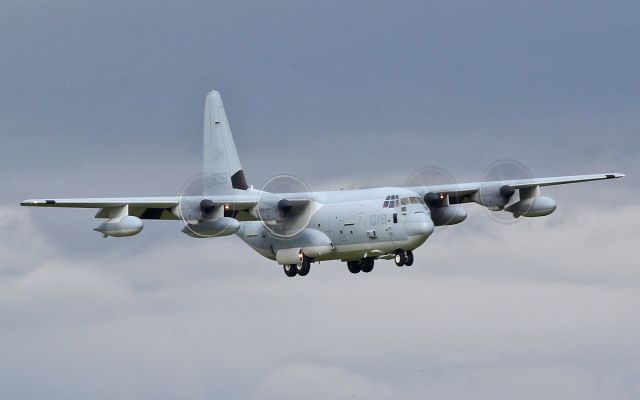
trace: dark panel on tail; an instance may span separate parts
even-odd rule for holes
[[[247,190],[248,186],[244,175],[243,170],[240,170],[233,174],[231,178],[232,186],[234,189]]]

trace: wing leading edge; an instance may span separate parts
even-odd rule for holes
[[[176,209],[180,205],[181,198],[177,196],[172,197],[133,197],[111,198],[76,198],[54,199],[31,199],[20,202],[20,206],[47,207],[76,208],[101,209],[96,215],[96,218],[109,218],[109,211],[121,207],[128,206],[128,215],[144,219],[169,220],[174,220],[179,219],[179,214]],[[233,210],[245,210],[257,205],[257,197],[254,195],[226,195],[224,196],[206,196],[206,198],[212,201],[215,206],[225,206]]]
[[[439,185],[412,187],[411,189],[424,196],[428,193],[440,193],[445,194],[453,198],[460,198],[460,200],[467,197],[466,201],[458,201],[461,202],[473,201],[468,197],[481,190],[483,186],[506,185],[516,189],[524,189],[533,188],[539,186],[548,186],[568,184],[610,179],[623,178],[625,175],[621,173],[606,173],[599,174],[538,178],[498,181],[493,181],[469,183]]]

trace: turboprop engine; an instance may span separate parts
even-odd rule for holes
[[[240,222],[234,218],[226,217],[222,217],[197,223],[188,223],[182,230],[182,232],[192,237],[198,238],[203,237],[226,236],[236,233],[240,227]]]
[[[491,210],[504,210],[513,214],[516,219],[521,216],[528,217],[539,217],[548,215],[555,211],[556,207],[556,202],[551,197],[541,196],[539,186],[526,187],[518,189],[519,195],[519,201],[507,206],[516,190],[509,185],[495,184],[481,185],[481,189],[471,198],[476,202],[487,207]]]
[[[435,226],[452,225],[457,224],[462,222],[466,219],[467,215],[466,211],[460,207],[456,207],[448,206],[446,207],[436,207],[431,209],[431,218]]]
[[[185,222],[185,226],[182,230],[182,232],[192,237],[197,238],[224,236],[232,235],[238,231],[240,227],[240,223],[237,219],[223,216],[227,210],[227,205],[218,205],[208,199],[203,199],[199,200],[197,199],[189,199],[180,202],[180,205],[172,212]]]
[[[504,208],[509,202],[515,191],[514,187],[497,182],[493,182],[489,183],[483,183],[478,190],[472,196],[472,200],[476,203],[486,207],[493,211],[503,210]]]
[[[124,237],[133,236],[141,232],[143,228],[143,222],[138,218],[134,216],[130,216],[126,216],[118,217],[110,219],[98,226],[93,230],[102,233],[105,237],[109,236],[116,237]]]
[[[462,207],[449,206],[449,197],[445,194],[427,193],[424,197],[425,202],[429,207],[431,214],[431,218],[435,226],[452,225],[460,223],[466,219],[467,215],[466,211]]]

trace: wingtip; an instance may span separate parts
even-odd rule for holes
[[[28,199],[30,200],[25,200],[20,203],[21,206],[32,206],[51,205],[55,205],[57,201],[53,200],[36,200]]]

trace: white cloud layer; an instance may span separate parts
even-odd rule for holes
[[[380,261],[372,274],[352,276],[339,262],[317,264],[306,279],[287,279],[276,265],[255,255],[237,239],[183,240],[180,233],[139,250],[118,251],[118,242],[101,241],[115,248],[86,259],[69,258],[46,245],[48,234],[34,230],[26,210],[2,208],[0,254],[4,255],[0,284],[0,382],[5,398],[187,398],[324,399],[328,398],[407,399],[437,398],[521,399],[636,399],[639,393],[640,355],[637,344],[640,328],[637,309],[640,299],[640,277],[633,258],[640,209],[629,206],[610,215],[587,208],[559,214],[557,219],[526,220],[515,224],[492,223],[474,211],[468,225],[443,229],[418,252],[416,265],[402,270]]]
[[[595,2],[445,2],[407,1],[391,6],[389,1],[243,2],[170,1],[34,2],[8,0],[0,8],[0,398],[239,399],[640,399],[639,319],[640,283],[637,242],[640,237],[640,111],[640,5],[639,1]],[[248,182],[258,187],[276,172],[301,175],[312,190],[401,185],[422,166],[441,166],[458,182],[483,180],[487,166],[504,157],[520,161],[537,177],[604,172],[627,172],[626,179],[543,189],[558,201],[559,209],[547,218],[500,224],[475,207],[463,225],[441,229],[417,252],[415,266],[399,270],[389,262],[379,262],[372,274],[352,276],[340,262],[321,263],[306,279],[287,279],[275,264],[260,257],[234,237],[195,241],[179,232],[179,222],[149,222],[141,235],[123,240],[99,239],[92,210],[20,210],[16,204],[25,198],[177,195],[188,179],[201,170],[203,97],[210,88],[221,91]]]

